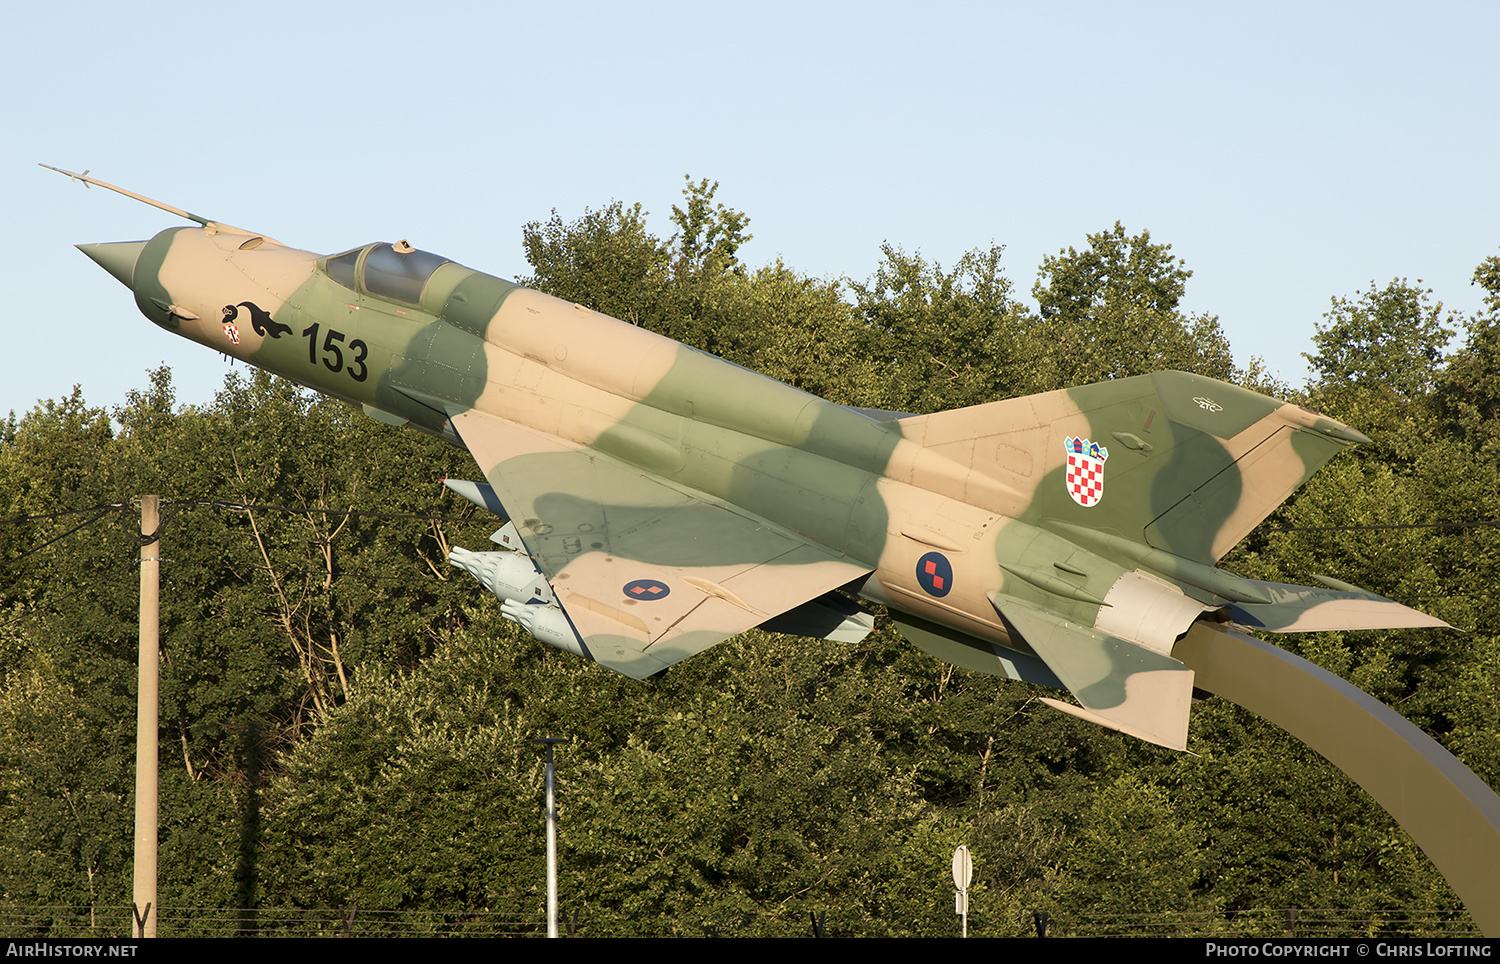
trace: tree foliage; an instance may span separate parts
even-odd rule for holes
[[[1193,713],[1194,756],[1172,754],[1046,709],[1033,687],[955,670],[908,646],[886,623],[856,647],[749,632],[642,684],[548,649],[500,618],[493,599],[444,563],[450,544],[479,548],[495,524],[435,483],[473,470],[465,454],[261,374],[231,378],[209,406],[179,407],[164,369],[113,413],[89,407],[80,390],[0,425],[0,800],[0,901],[101,907],[128,902],[136,625],[134,498],[148,491],[169,499],[163,542],[161,903],[168,921],[177,906],[335,907],[385,911],[542,913],[541,758],[534,736],[571,736],[559,753],[564,902],[597,934],[802,934],[809,913],[826,912],[831,934],[950,934],[955,927],[945,868],[954,845],[969,842],[976,862],[973,924],[982,934],[1021,934],[1030,911],[1047,910],[1064,933],[1086,914],[1228,913],[1269,906],[1407,907],[1457,914],[1455,897],[1407,837],[1357,788],[1300,744],[1235,706],[1209,699]],[[1117,225],[1042,261],[1029,306],[1019,300],[995,244],[943,266],[889,243],[866,280],[812,278],[783,263],[747,263],[749,217],[718,200],[718,183],[688,178],[666,239],[653,234],[643,207],[618,203],[524,226],[530,285],[668,335],[845,404],[918,413],[1171,367],[1271,386],[1262,366],[1237,370],[1216,318],[1181,311],[1190,271],[1168,246]],[[1487,300],[1450,359],[1441,350],[1458,320],[1404,280],[1336,300],[1317,332],[1310,402],[1368,433],[1377,444],[1333,462],[1224,563],[1249,577],[1298,583],[1323,572],[1421,607],[1470,632],[1328,633],[1277,640],[1399,707],[1490,783],[1500,786],[1500,605],[1489,591],[1500,571],[1500,369],[1500,256],[1475,272]],[[1457,522],[1466,528],[1383,529]]]
[[[876,408],[921,413],[1026,393],[1033,388],[1035,344],[1026,336],[1031,317],[1012,296],[1012,283],[1001,273],[1001,247],[969,252],[949,271],[886,243],[879,268],[867,282],[850,284],[861,326],[852,361],[862,375],[861,404]]]
[[[1452,336],[1452,315],[1444,316],[1441,303],[1432,303],[1430,290],[1409,285],[1405,279],[1394,279],[1382,290],[1374,285],[1353,299],[1336,296],[1314,335],[1316,355],[1306,355],[1320,387],[1350,384],[1373,390],[1390,392],[1403,401],[1413,401],[1433,388],[1444,348]]]
[[[1131,237],[1118,221],[1111,230],[1088,235],[1088,248],[1045,257],[1033,293],[1042,315],[1038,333],[1049,349],[1046,358],[1051,379],[1060,386],[1084,384],[1167,369],[1184,370],[1221,379],[1232,379],[1236,373],[1229,346],[1216,317],[1207,315],[1187,316],[1178,309],[1191,274],[1182,259],[1172,256],[1170,245],[1153,244],[1147,230]]]

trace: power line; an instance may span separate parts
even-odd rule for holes
[[[396,513],[350,508],[300,508],[269,504],[242,503],[219,500],[164,500],[163,505],[207,507],[213,507],[236,510],[279,511],[289,514],[308,515],[316,514],[333,515],[351,515],[378,518],[422,521],[481,522],[485,520],[474,516],[461,516],[457,517],[435,513],[422,514]]]
[[[474,516],[454,516],[438,513],[397,513],[349,507],[317,508],[284,506],[274,504],[244,503],[225,500],[163,499],[161,505],[168,506],[215,507],[236,510],[276,511],[300,515],[323,514],[353,515],[379,518],[424,521],[479,522],[484,520]],[[12,525],[104,510],[124,509],[128,504],[122,501],[69,510],[23,515],[0,520],[0,526]]]
[[[161,501],[162,507],[194,507],[217,508],[239,511],[271,511],[294,515],[336,515],[398,520],[463,523],[486,523],[484,519],[474,516],[454,516],[437,513],[395,513],[349,507],[335,508],[315,508],[215,500],[174,499]],[[1500,526],[1500,520],[1472,520],[1457,522],[1349,525],[1341,526],[1281,526],[1259,527],[1257,531],[1268,533],[1382,531],[1409,529],[1468,529]],[[95,523],[112,511],[125,508],[126,503],[118,502],[97,505],[85,508],[19,516],[0,520],[0,527],[91,512],[97,513],[81,524],[0,564],[2,569]]]
[[[424,514],[398,513],[352,508],[300,508],[270,504],[242,503],[222,500],[164,499],[160,503],[163,510],[172,510],[172,514],[181,509],[197,507],[226,509],[236,511],[271,511],[294,515],[328,515],[359,516],[382,519],[438,522],[494,524],[494,520],[486,520],[476,516],[453,516],[435,513]],[[129,506],[127,501],[95,505],[85,508],[27,515],[0,520],[0,526],[15,525],[33,521],[53,519],[85,513],[95,513],[91,518],[47,541],[32,547],[19,555],[0,562],[0,569],[6,568],[77,532],[90,526],[116,511],[126,510]]]
[[[1500,525],[1500,521],[1488,520],[1477,520],[1465,522],[1450,522],[1415,524],[1385,524],[1338,526],[1265,527],[1260,530],[1268,533],[1293,532],[1342,531],[1413,529],[1427,528],[1458,529],[1490,527]]]
[[[0,526],[23,523],[29,521],[58,518],[65,516],[97,511],[103,509],[122,509],[126,503],[117,502],[70,510],[64,510],[56,512],[25,515],[0,520]]]
[[[56,537],[32,548],[17,556],[0,563],[0,568],[5,568],[36,553],[49,546],[99,521],[111,513],[121,508],[120,503],[100,507],[96,506],[95,509],[101,509],[93,517]],[[71,512],[60,514],[76,514]],[[92,511],[90,510],[75,510],[79,511]]]

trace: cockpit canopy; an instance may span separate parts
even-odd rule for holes
[[[442,256],[416,249],[404,240],[395,244],[380,242],[331,257],[326,262],[328,274],[334,280],[352,290],[361,291],[398,302],[415,305],[420,302],[423,290],[429,279],[442,265],[453,262]]]

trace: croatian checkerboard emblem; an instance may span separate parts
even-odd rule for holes
[[[1067,455],[1065,482],[1069,496],[1079,505],[1087,508],[1098,504],[1102,498],[1104,482],[1104,464],[1108,457],[1107,449],[1085,438],[1077,437],[1067,437],[1064,444]]]

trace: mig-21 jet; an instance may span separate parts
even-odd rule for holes
[[[1318,588],[1259,582],[1217,568],[1218,561],[1326,461],[1364,435],[1314,412],[1205,377],[1169,371],[920,416],[855,409],[827,401],[642,328],[475,270],[407,244],[380,242],[325,256],[63,171],[196,222],[140,241],[80,245],[82,251],[130,289],[142,314],[165,330],[357,406],[376,420],[429,432],[471,452],[486,481],[447,480],[448,487],[507,519],[491,552],[452,551],[451,562],[473,573],[501,599],[504,613],[542,641],[639,680],[752,627],[848,642],[865,636],[874,619],[856,600],[885,606],[902,635],[926,651],[961,668],[1067,689],[1080,705],[1048,699],[1058,709],[1167,747],[1185,749],[1195,672],[1173,656],[1174,647],[1193,627],[1238,626],[1273,632],[1447,625],[1410,608],[1324,576]]]

